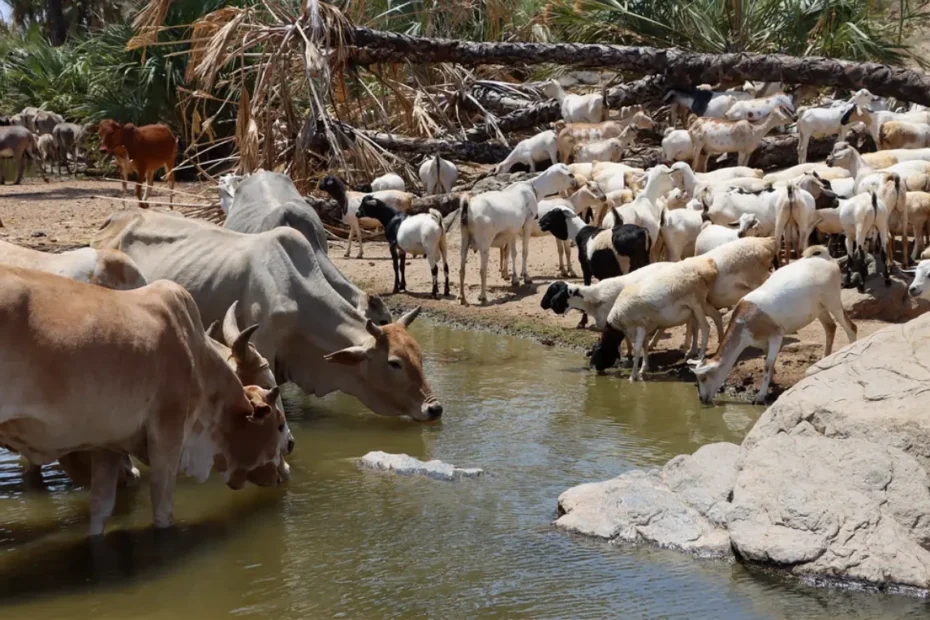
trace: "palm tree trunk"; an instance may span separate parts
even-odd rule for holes
[[[684,50],[597,44],[515,42],[475,42],[411,36],[356,27],[346,31],[345,59],[349,64],[410,63],[415,64],[448,62],[472,66],[485,64],[516,65],[551,63],[569,66],[607,67],[627,73],[642,75],[663,74],[671,86],[683,87],[704,83],[715,83],[724,78],[739,83],[745,81],[779,81],[790,84],[808,84],[852,90],[866,88],[878,95],[930,106],[930,77],[914,71],[873,63],[860,63],[817,57],[799,58],[781,55],[692,53]]]
[[[64,18],[63,5],[62,0],[47,0],[46,9],[49,31],[50,41],[53,46],[60,46],[64,44],[67,37],[67,25]]]

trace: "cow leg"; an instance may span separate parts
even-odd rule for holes
[[[23,481],[26,488],[39,490],[45,488],[44,480],[42,476],[41,465],[36,465],[27,461],[23,469]]]
[[[91,481],[90,502],[91,521],[90,526],[90,536],[96,536],[103,534],[106,522],[112,513],[115,503],[116,493],[121,455],[107,450],[98,449],[93,452]]]
[[[24,153],[21,153],[18,159],[17,166],[17,174],[13,185],[20,185],[24,172],[25,168],[25,157]]]
[[[146,171],[145,175],[145,185],[142,196],[142,204],[146,209],[148,206],[147,202],[150,192],[154,186],[154,178],[155,170],[151,169]],[[142,180],[140,177],[140,181]]]
[[[166,181],[168,182],[169,190],[169,205],[173,205],[173,199],[175,184],[175,177],[173,167],[166,165]]]
[[[183,445],[183,429],[169,429],[162,427],[149,434],[148,447],[148,452],[150,463],[150,489],[153,514],[153,523],[155,528],[163,528],[170,527],[173,523],[173,496],[176,483],[177,471]],[[157,435],[160,440],[153,439],[153,435]]]

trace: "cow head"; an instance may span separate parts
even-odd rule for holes
[[[223,473],[228,487],[239,490],[248,482],[262,486],[272,486],[284,481],[280,473],[283,457],[294,445],[288,438],[289,434],[283,412],[276,405],[279,395],[278,387],[268,390],[255,386],[246,386],[244,391],[248,405],[246,409],[227,410],[214,434],[214,468]]]
[[[354,379],[352,389],[346,390],[354,395],[375,413],[390,416],[406,415],[418,421],[437,421],[442,415],[443,407],[433,394],[423,371],[421,348],[406,330],[421,311],[417,308],[401,317],[397,322],[382,326],[375,325],[371,320],[367,320],[366,329],[373,340],[361,345],[353,346],[325,355],[324,359],[330,363],[356,367],[363,380]]]
[[[129,157],[125,147],[126,145],[127,133],[131,133],[135,127],[131,123],[121,124],[111,119],[104,119],[95,127],[100,141],[100,150],[106,153],[119,157]]]

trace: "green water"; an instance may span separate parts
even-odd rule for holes
[[[153,533],[146,486],[123,494],[105,540],[90,544],[85,537],[87,493],[70,490],[58,471],[48,471],[49,492],[22,491],[16,456],[0,455],[0,601],[6,618],[130,619],[157,618],[446,618],[497,617],[596,618],[926,618],[930,608],[925,600],[816,588],[721,561],[696,560],[682,554],[645,547],[615,546],[567,535],[552,528],[558,494],[577,483],[607,479],[633,467],[656,466],[711,441],[740,441],[762,410],[744,405],[700,407],[694,385],[667,382],[631,385],[614,377],[598,377],[582,368],[582,355],[552,349],[524,340],[421,324],[413,330],[424,348],[429,375],[447,410],[442,424],[428,426],[374,417],[352,398],[305,399],[295,390],[285,390],[297,447],[290,460],[293,477],[287,488],[230,491],[216,478],[203,485],[181,480],[176,499],[177,531]],[[372,449],[486,468],[487,477],[453,483],[362,471],[351,461]]]

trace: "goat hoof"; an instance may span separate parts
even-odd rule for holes
[[[765,405],[766,403],[766,397],[764,396],[758,396],[753,400],[753,404],[758,405]]]
[[[532,279],[528,277],[524,277],[523,280],[524,285],[530,285],[533,283]]]

